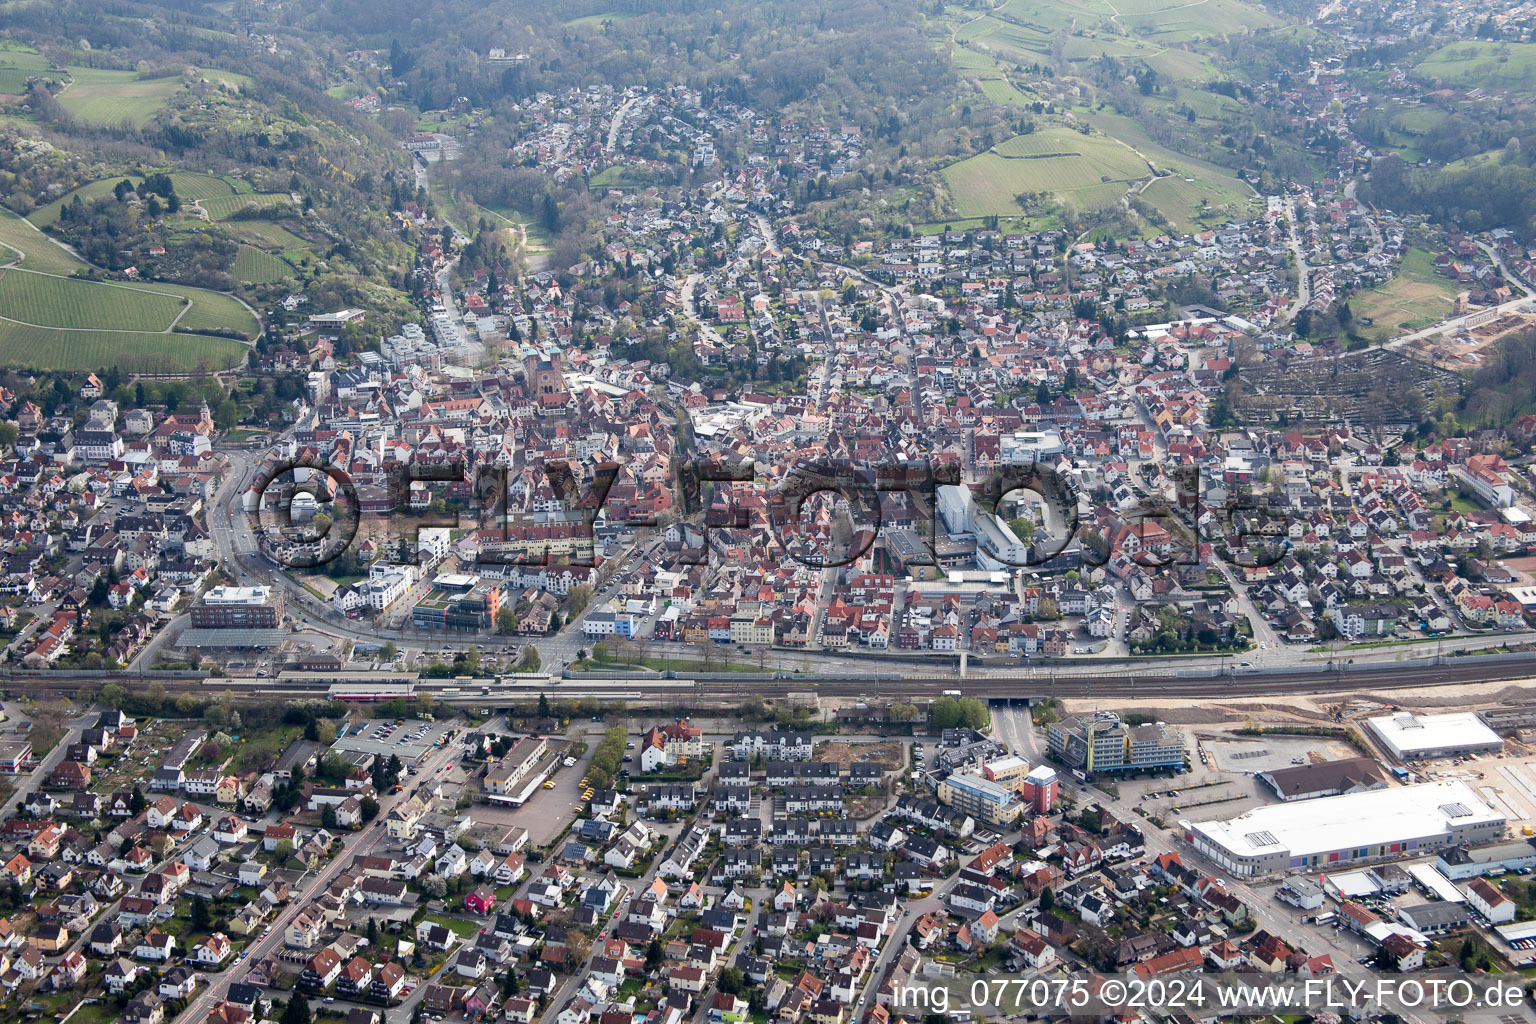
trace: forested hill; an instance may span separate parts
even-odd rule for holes
[[[913,0],[852,0],[815,4],[762,3],[737,0],[674,3],[645,0],[596,4],[479,3],[474,0],[436,0],[427,4],[402,0],[334,0],[324,4],[287,6],[281,15],[296,27],[356,39],[356,45],[391,51],[391,70],[403,79],[408,97],[421,109],[441,109],[464,96],[474,108],[491,108],[503,100],[601,81],[619,88],[638,84],[660,91],[678,86],[715,91],[762,112],[802,105],[806,112],[891,136],[906,127],[954,117],[955,76],[947,58],[924,36],[925,6]],[[510,66],[493,65],[485,58],[491,48],[528,55]],[[580,21],[584,14],[601,19],[602,32]]]
[[[25,81],[25,89],[0,99],[8,117],[0,127],[0,203],[64,240],[107,271],[135,270],[149,278],[235,291],[260,309],[291,290],[305,291],[319,303],[377,308],[382,321],[414,317],[408,297],[413,254],[391,225],[390,211],[415,195],[408,159],[386,129],[327,92],[334,69],[343,63],[334,40],[300,32],[277,34],[257,28],[258,7],[237,3],[235,17],[186,0],[152,3],[129,0],[55,0],[7,5],[0,69]],[[155,204],[125,201],[125,189],[163,172],[174,173]]]

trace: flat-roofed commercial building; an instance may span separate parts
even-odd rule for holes
[[[284,596],[274,588],[263,586],[238,587],[220,586],[209,589],[191,609],[191,624],[194,629],[275,629],[281,625],[284,608]]]
[[[1051,724],[1048,736],[1050,751],[1060,762],[1085,773],[1173,768],[1181,768],[1186,762],[1184,739],[1180,733],[1160,722],[1129,725],[1113,712],[1098,712],[1089,716],[1073,716]]]
[[[1391,857],[1408,857],[1430,853],[1452,846],[1473,846],[1501,839],[1507,822],[1503,814],[1489,807],[1467,784],[1457,779],[1260,807],[1232,819],[1180,824],[1194,848],[1240,878],[1298,870],[1331,870],[1344,865]]]
[[[492,627],[501,605],[501,595],[498,585],[491,581],[482,582],[479,576],[465,574],[444,575],[432,581],[430,589],[412,609],[413,624],[416,628],[462,632],[482,632]]]
[[[1502,750],[1504,741],[1473,712],[1426,715],[1401,712],[1395,714],[1367,719],[1367,725],[1389,752],[1402,762]]]
[[[1021,788],[1031,767],[1028,762],[1014,755],[1008,755],[981,764],[980,771],[982,776],[1007,788],[1016,791]]]

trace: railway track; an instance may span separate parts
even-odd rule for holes
[[[361,700],[383,700],[408,694],[427,694],[446,704],[481,705],[536,698],[541,692],[553,698],[628,701],[652,699],[728,701],[753,697],[778,698],[807,693],[836,698],[927,698],[958,689],[967,697],[1002,700],[1050,697],[1121,699],[1139,697],[1252,697],[1389,690],[1536,679],[1536,656],[1495,663],[1472,657],[1439,663],[1400,664],[1309,672],[1190,677],[1129,673],[1103,674],[1035,672],[961,679],[950,676],[900,676],[842,679],[768,678],[745,675],[738,679],[662,679],[646,677],[560,679],[544,676],[464,680],[418,679],[402,690],[399,675],[370,692],[367,674],[307,675],[300,679],[104,676],[98,673],[11,674],[0,676],[0,688],[13,695],[74,696],[112,681],[132,688],[159,681],[169,695],[215,696],[227,690],[238,700],[285,700],[333,696]]]

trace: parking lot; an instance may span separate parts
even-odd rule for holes
[[[395,719],[374,719],[361,724],[349,724],[346,734],[338,737],[332,747],[339,753],[364,753],[387,756],[396,754],[403,763],[418,760],[427,752],[449,727],[445,723],[426,722],[411,718],[398,725]]]

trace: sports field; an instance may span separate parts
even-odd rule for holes
[[[1026,213],[1014,198],[1024,192],[1048,193],[1058,202],[1071,204],[1083,209],[1098,209],[1111,204],[1124,194],[1129,184],[1146,177],[1151,171],[1130,149],[1104,136],[1084,135],[1070,129],[1055,127],[1011,138],[984,153],[945,168],[943,172],[961,217]]]

